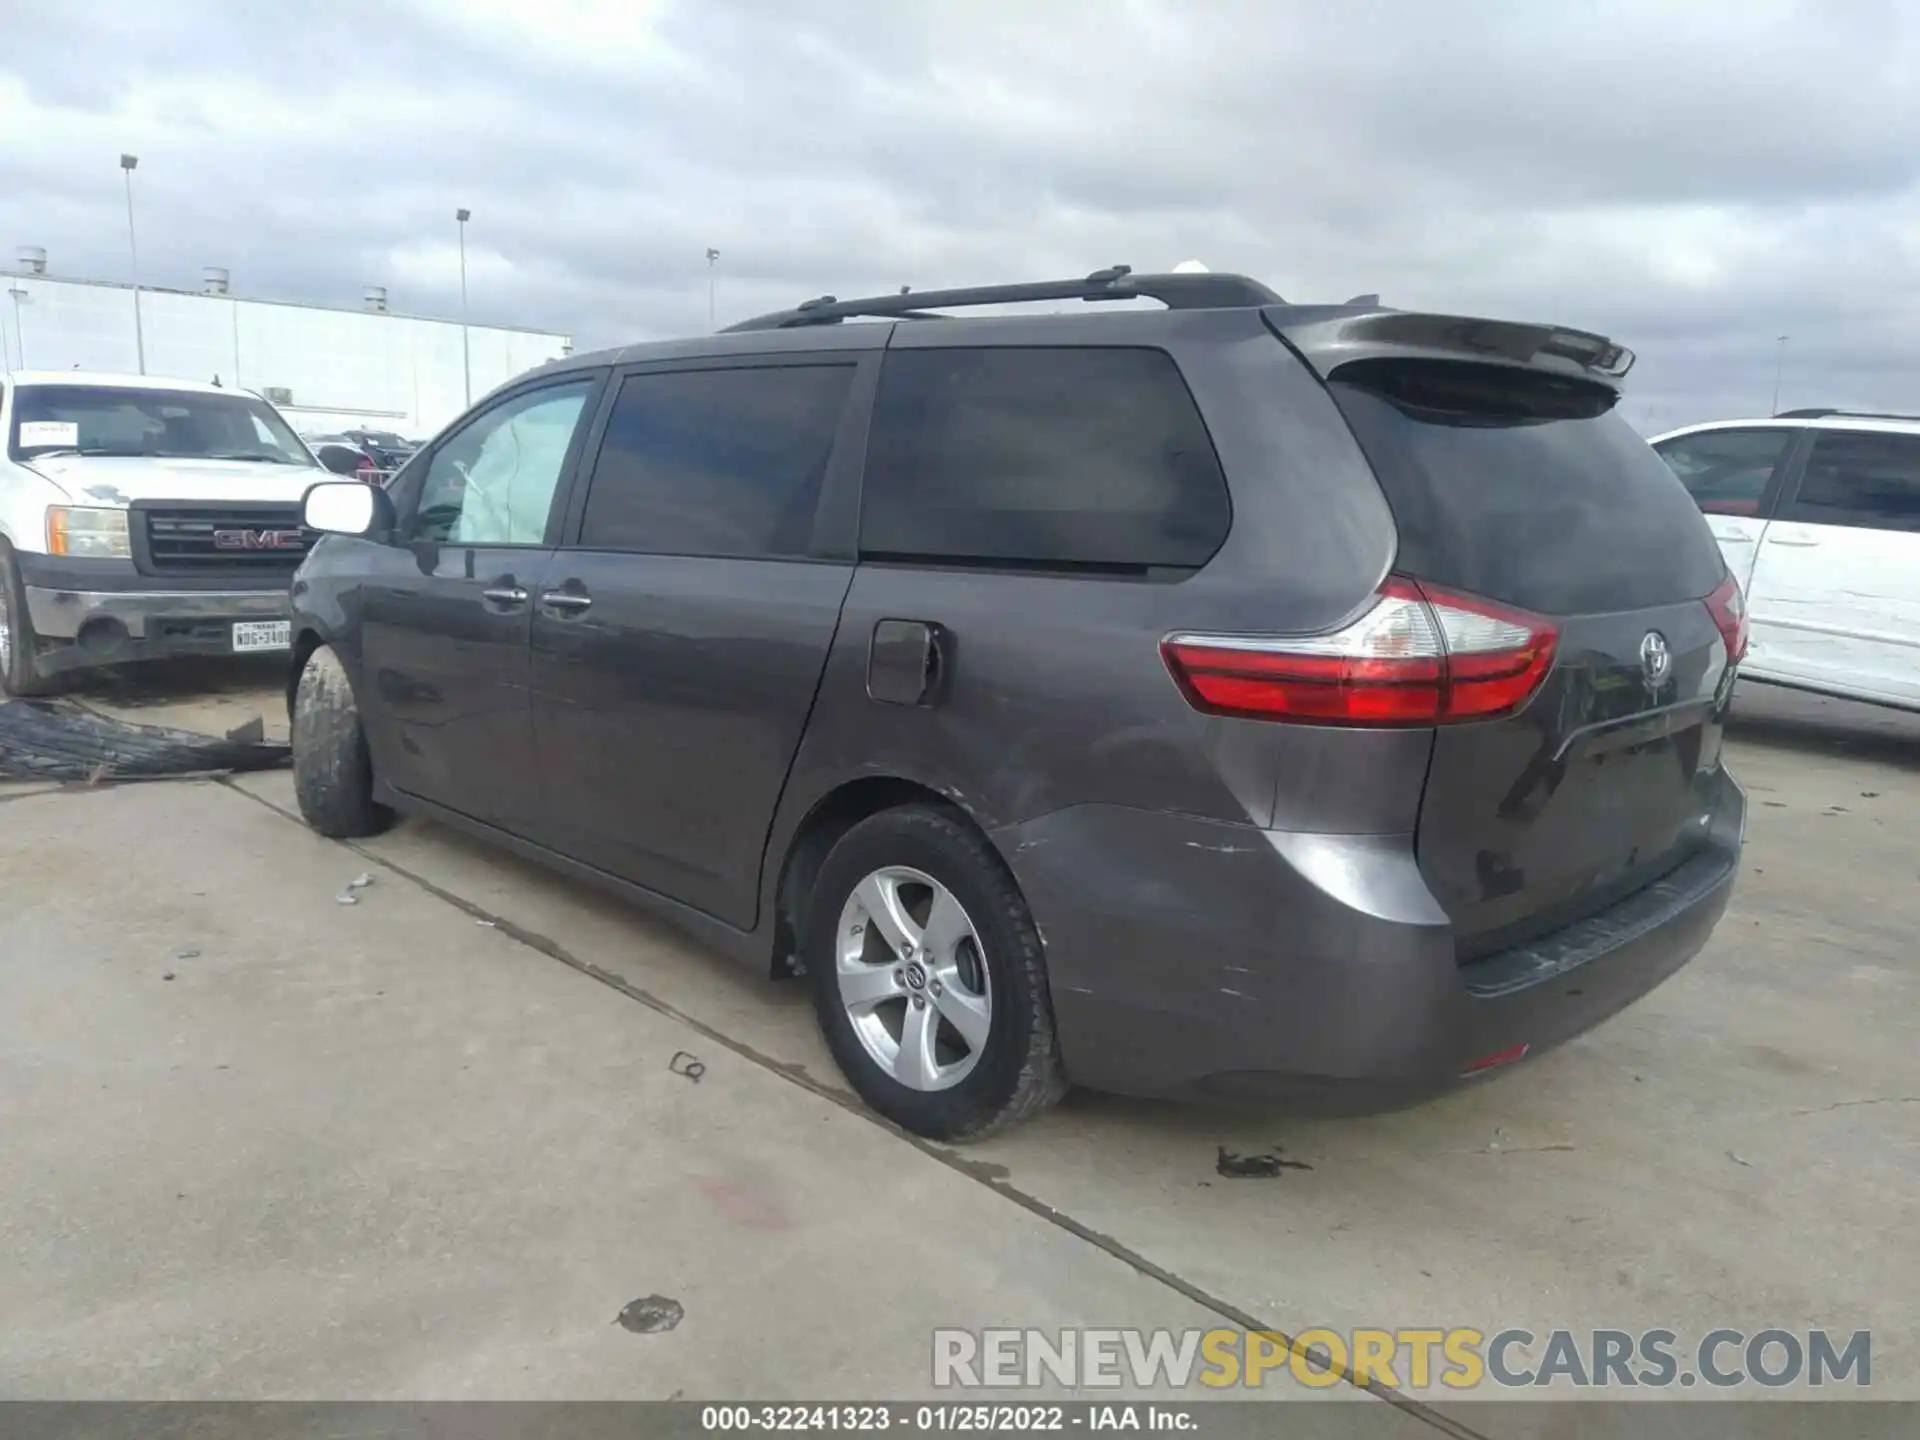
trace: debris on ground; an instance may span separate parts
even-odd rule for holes
[[[1217,1147],[1216,1173],[1226,1178],[1275,1178],[1287,1170],[1311,1171],[1313,1167],[1308,1163],[1282,1158],[1282,1147],[1275,1145],[1268,1153],[1237,1154],[1228,1150],[1223,1146]]]
[[[677,1300],[657,1295],[650,1295],[632,1301],[619,1312],[615,1322],[623,1328],[635,1334],[662,1333],[674,1329],[684,1317],[684,1308]]]
[[[202,952],[197,949],[183,949],[176,952],[175,960],[185,960],[199,958]]]
[[[1751,1168],[1752,1162],[1729,1149],[1726,1153],[1729,1159],[1740,1166]]]
[[[689,1052],[676,1051],[669,1061],[670,1071],[695,1083],[699,1082],[704,1075],[706,1068],[703,1062]]]
[[[364,872],[350,881],[336,896],[336,903],[343,905],[355,905],[359,903],[357,892],[372,885],[375,879],[370,873]]]
[[[276,768],[288,764],[292,750],[287,744],[262,740],[260,722],[252,722],[223,737],[122,721],[68,700],[0,700],[0,778],[78,782],[84,784],[199,776]]]

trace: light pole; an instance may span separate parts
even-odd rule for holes
[[[28,292],[19,286],[14,284],[9,290],[13,305],[14,319],[14,327],[19,358],[19,365],[23,371],[26,367],[24,352],[24,333],[21,315],[21,304],[28,299]]]
[[[710,325],[715,323],[715,263],[720,256],[720,252],[716,248],[706,247],[705,256],[709,266],[709,317]]]
[[[1779,411],[1779,399],[1785,347],[1791,337],[1787,335],[1777,336],[1776,371],[1770,415],[1777,415]]]
[[[460,208],[456,210],[459,235],[462,343],[463,349],[463,368],[466,405],[471,405],[471,376],[467,310],[467,290],[464,237],[466,224],[470,219],[471,211],[466,208]]]
[[[133,289],[133,301],[138,369],[140,374],[145,375],[144,342],[137,260],[137,245],[135,239],[133,203],[131,184],[132,174],[138,163],[138,156],[124,153],[120,157],[120,166],[124,173],[128,218],[130,255]]]

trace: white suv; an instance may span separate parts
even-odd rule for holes
[[[1741,676],[1861,700],[1920,710],[1920,418],[1799,409],[1769,419],[1719,422],[1672,431],[1651,442],[1699,504],[1747,598],[1752,638]]]
[[[42,693],[67,673],[88,667],[186,653],[228,654],[289,648],[289,583],[312,538],[301,526],[300,505],[308,486],[329,477],[273,406],[252,393],[179,380],[72,372],[17,372],[0,378],[0,693]]]

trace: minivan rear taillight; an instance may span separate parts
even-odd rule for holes
[[[1550,621],[1530,613],[1395,575],[1382,584],[1370,609],[1338,631],[1317,636],[1283,637],[1176,634],[1162,642],[1163,659],[1190,703],[1204,712],[1240,717],[1355,726],[1425,725],[1493,717],[1515,711],[1533,697],[1552,665],[1559,632]]]
[[[1745,599],[1737,580],[1730,573],[1715,591],[1704,600],[1724,641],[1728,665],[1737,664],[1747,651],[1749,625]]]

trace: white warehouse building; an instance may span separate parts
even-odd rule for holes
[[[390,313],[384,288],[368,287],[361,310],[238,297],[229,293],[227,271],[209,267],[200,292],[142,286],[137,291],[146,373],[251,389],[275,403],[303,435],[349,428],[395,431],[410,438],[426,438],[466,408],[469,383],[474,398],[542,363],[572,352],[570,336],[558,333],[476,324],[463,328],[461,322]],[[21,248],[16,269],[0,274],[0,329],[6,355],[0,368],[136,372],[141,368],[134,313],[136,290],[131,284],[48,275],[44,250]]]

